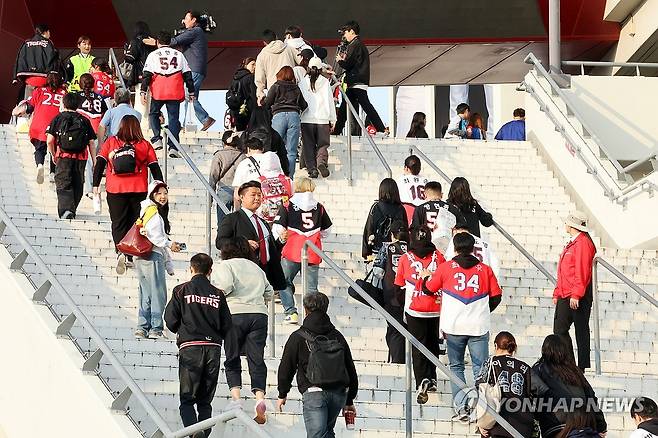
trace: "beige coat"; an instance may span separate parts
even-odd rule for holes
[[[296,50],[279,40],[275,40],[264,47],[256,58],[255,77],[255,81],[258,99],[264,98],[265,94],[264,90],[268,88],[276,82],[276,76],[280,69],[285,66],[295,67],[296,63]]]

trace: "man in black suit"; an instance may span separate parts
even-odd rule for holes
[[[262,202],[262,194],[260,182],[250,181],[241,185],[237,191],[241,202],[241,209],[231,213],[224,217],[219,227],[216,242],[217,249],[221,249],[225,239],[231,239],[237,236],[245,237],[248,241],[254,254],[253,260],[262,268],[274,290],[282,290],[286,288],[285,277],[281,265],[280,250],[272,234],[269,226],[262,218],[258,217],[256,213]]]

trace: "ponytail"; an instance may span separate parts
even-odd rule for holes
[[[316,67],[311,67],[308,71],[308,75],[310,79],[310,83],[311,89],[314,93],[316,91],[315,86],[316,82],[322,72]]]

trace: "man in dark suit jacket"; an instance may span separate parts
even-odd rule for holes
[[[216,242],[217,248],[221,250],[224,241],[239,236],[245,237],[248,241],[254,254],[254,260],[262,268],[274,290],[284,290],[287,285],[281,265],[280,250],[272,234],[269,226],[262,218],[258,217],[256,213],[262,202],[262,194],[260,182],[250,181],[241,185],[237,191],[241,202],[242,208],[225,216],[219,227]]]

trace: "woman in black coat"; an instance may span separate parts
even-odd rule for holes
[[[480,223],[487,228],[494,224],[492,214],[485,211],[473,197],[470,190],[470,186],[465,177],[458,177],[453,180],[451,185],[448,197],[447,202],[456,206],[462,213],[467,223],[467,227],[469,232],[477,237],[481,237],[480,228]]]
[[[386,178],[380,182],[378,200],[374,202],[370,210],[364,229],[362,244],[362,257],[367,260],[369,256],[378,254],[384,242],[390,240],[391,226],[397,219],[407,224],[406,212],[401,202],[397,183],[391,178]]]
[[[247,128],[254,109],[257,105],[256,98],[256,88],[254,79],[255,65],[256,60],[252,57],[248,57],[243,59],[238,69],[234,75],[231,87],[235,87],[239,89],[241,98],[244,99],[244,103],[238,110],[231,109],[230,114],[235,123],[235,130],[239,132],[245,131]]]
[[[533,393],[537,399],[537,406],[542,408],[535,413],[535,417],[539,421],[542,434],[542,437],[551,438],[557,436],[564,428],[571,412],[580,405],[588,409],[595,417],[596,432],[603,436],[607,431],[607,425],[603,413],[598,407],[598,402],[594,391],[581,370],[577,367],[570,347],[564,343],[558,335],[551,334],[545,338],[542,348],[542,356],[532,368],[532,387]]]
[[[143,70],[148,54],[157,48],[153,45],[148,45],[144,43],[144,40],[151,41],[152,39],[150,30],[148,24],[142,21],[135,22],[133,33],[133,36],[126,47],[125,56],[125,61],[133,65],[132,76],[126,85],[127,87],[131,87],[140,83],[141,83]]]

